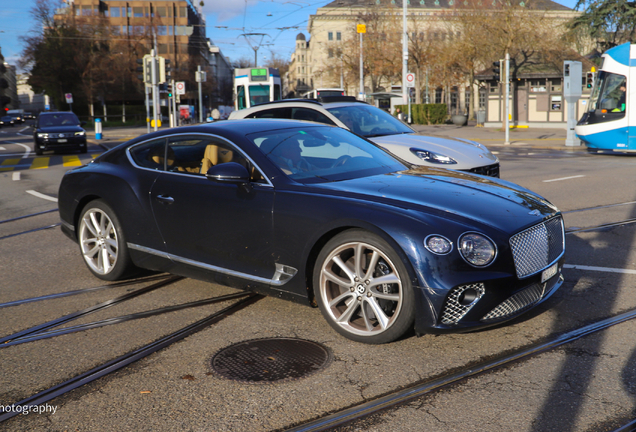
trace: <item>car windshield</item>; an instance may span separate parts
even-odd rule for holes
[[[79,125],[80,123],[76,115],[72,113],[58,113],[56,114],[50,114],[42,117],[39,122],[41,127],[57,126],[74,125]]]
[[[370,105],[359,104],[354,106],[343,106],[326,109],[341,121],[353,132],[357,134],[368,138],[380,136],[410,133],[415,133],[412,129],[385,111]]]
[[[343,129],[334,127],[305,127],[254,133],[247,136],[278,168],[293,180],[304,183],[316,183],[357,178],[403,170],[408,168],[383,150],[371,143]]]

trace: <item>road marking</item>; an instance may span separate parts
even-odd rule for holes
[[[0,172],[7,171],[11,171],[13,170],[15,165],[19,163],[21,159],[6,159],[1,163],[0,164]]]
[[[566,180],[577,178],[585,177],[585,175],[578,175],[576,176],[567,177],[548,180],[543,180],[543,182],[552,182]]]
[[[63,165],[64,167],[68,167],[81,166],[82,164],[78,156],[72,155],[74,156],[64,156],[63,159]]]
[[[31,166],[31,169],[45,169],[49,167],[50,157],[40,157],[34,159]]]
[[[15,181],[19,181],[21,176],[21,171],[14,171],[12,175],[12,180]]]
[[[631,274],[636,274],[636,270],[621,269],[613,268],[597,267],[593,266],[573,265],[565,264],[563,268],[569,268],[573,269],[593,271],[604,272],[614,273]]]
[[[27,190],[26,192],[36,197],[51,201],[56,202],[58,202],[58,199],[32,190]]]

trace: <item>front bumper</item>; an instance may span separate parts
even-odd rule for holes
[[[541,282],[541,274],[522,280],[515,278],[507,278],[503,280],[494,280],[460,285],[449,290],[433,290],[423,287],[415,287],[417,306],[415,325],[416,334],[436,334],[468,332],[493,326],[513,319],[523,314],[546,300],[559,289],[564,280],[561,273],[565,261],[562,257],[558,262],[556,273],[545,282]],[[461,297],[462,293],[469,290],[474,300],[470,302]]]
[[[86,148],[87,144],[86,135],[82,136],[58,137],[41,138],[39,137],[35,139],[35,145],[40,149],[44,151],[51,150],[81,149]]]

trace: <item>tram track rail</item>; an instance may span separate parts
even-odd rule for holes
[[[234,303],[206,317],[142,347],[114,359],[41,392],[13,404],[18,407],[40,405],[82,386],[123,368],[131,364],[175,343],[216,323],[263,298],[262,295],[251,293],[243,293],[243,298],[239,299]],[[0,423],[20,414],[18,409],[0,414]]]
[[[386,394],[373,399],[315,419],[280,430],[286,432],[314,432],[330,430],[397,407],[412,400],[429,395],[452,385],[460,384],[471,378],[509,366],[515,363],[527,360],[549,351],[620,324],[627,322],[636,318],[636,308],[562,333],[542,342],[535,343],[521,349],[512,351],[488,360],[466,366],[455,370]],[[636,427],[636,420],[616,430],[625,431],[634,429],[624,427],[632,426]]]

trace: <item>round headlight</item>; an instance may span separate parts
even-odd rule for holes
[[[493,241],[483,235],[475,233],[465,233],[459,239],[459,249],[462,256],[469,264],[478,267],[483,267],[491,264],[496,256],[497,251]]]
[[[442,236],[438,235],[431,235],[425,238],[424,244],[426,248],[431,252],[440,255],[445,255],[451,252],[452,248],[452,244],[449,240]]]

